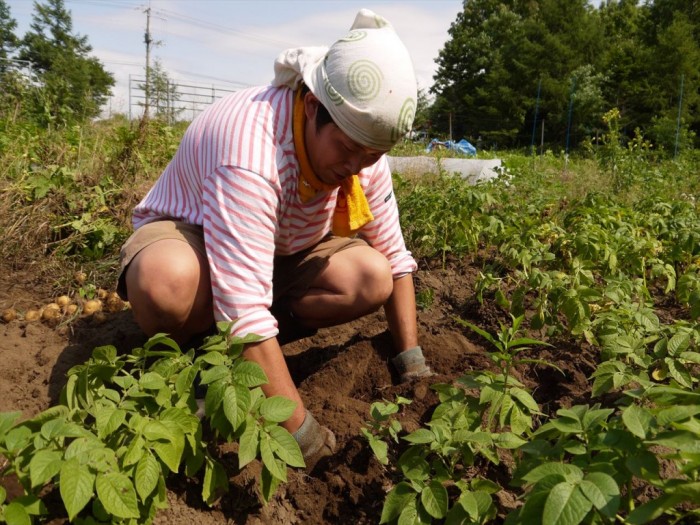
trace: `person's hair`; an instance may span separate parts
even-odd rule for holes
[[[330,114],[324,105],[319,100],[318,109],[316,113],[315,120],[316,130],[319,131],[323,127],[328,124],[335,124]],[[305,96],[310,90],[306,84],[302,83],[301,87],[302,91],[302,96]]]

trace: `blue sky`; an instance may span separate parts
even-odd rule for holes
[[[128,76],[143,76],[145,60],[144,34],[146,26],[146,8],[151,6],[151,38],[161,43],[152,48],[151,56],[160,60],[171,79],[187,83],[210,84],[231,89],[267,83],[272,79],[274,58],[285,48],[312,45],[329,45],[346,33],[360,8],[370,8],[391,22],[411,53],[420,88],[430,87],[436,66],[434,61],[448,37],[448,29],[463,6],[460,0],[186,0],[65,0],[65,5],[71,12],[75,32],[88,37],[93,53],[115,77],[117,83],[110,106],[111,111],[128,111]],[[22,36],[29,27],[33,10],[33,0],[8,0],[12,17],[18,21],[18,35]]]

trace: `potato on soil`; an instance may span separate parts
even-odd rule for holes
[[[66,295],[62,295],[56,299],[56,304],[57,304],[61,307],[65,307],[70,304],[72,302],[70,297]]]
[[[102,301],[98,299],[87,300],[83,305],[82,310],[85,315],[91,315],[102,310]]]
[[[50,303],[45,306],[42,312],[42,319],[48,321],[57,319],[61,317],[61,307],[56,303]]]
[[[105,300],[106,311],[113,313],[121,311],[124,309],[124,302],[119,296],[116,292],[110,292],[107,296]]]
[[[74,278],[77,284],[81,285],[85,283],[87,276],[85,272],[79,271],[74,274]]]
[[[30,309],[25,313],[24,318],[25,321],[32,322],[36,321],[40,319],[42,315],[42,312],[38,310],[34,309]]]
[[[12,308],[8,308],[3,311],[1,316],[0,317],[4,323],[9,323],[16,319],[17,317],[17,312]]]
[[[64,313],[69,316],[71,316],[75,314],[79,308],[77,304],[72,303],[67,305],[64,308]]]
[[[108,294],[107,290],[100,288],[97,291],[97,298],[101,300],[105,300],[107,298]]]

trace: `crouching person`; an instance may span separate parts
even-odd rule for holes
[[[136,321],[148,336],[163,331],[182,343],[211,327],[214,322],[235,320],[235,335],[258,334],[264,339],[245,348],[244,356],[260,365],[270,380],[262,389],[267,396],[282,395],[296,402],[296,411],[283,425],[297,439],[308,466],[334,451],[336,437],[307,411],[286,365],[280,344],[311,334],[317,329],[348,322],[384,307],[396,354],[392,362],[402,381],[429,374],[417,337],[415,295],[412,273],[417,265],[404,244],[386,153],[411,128],[416,106],[416,82],[409,54],[389,23],[367,9],[359,12],[349,33],[328,48],[301,48],[284,51],[275,62],[273,84],[236,92],[216,102],[191,123],[172,161],[133,212],[134,232],[122,249],[120,293],[130,301]]]

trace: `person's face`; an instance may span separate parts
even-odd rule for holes
[[[358,173],[362,169],[376,163],[385,151],[371,149],[360,145],[351,139],[333,123],[328,124],[319,129],[316,128],[315,120],[320,101],[310,92],[305,95],[304,101],[307,120],[305,131],[305,138],[307,153],[313,171],[322,182],[328,185],[340,185],[343,179]]]

